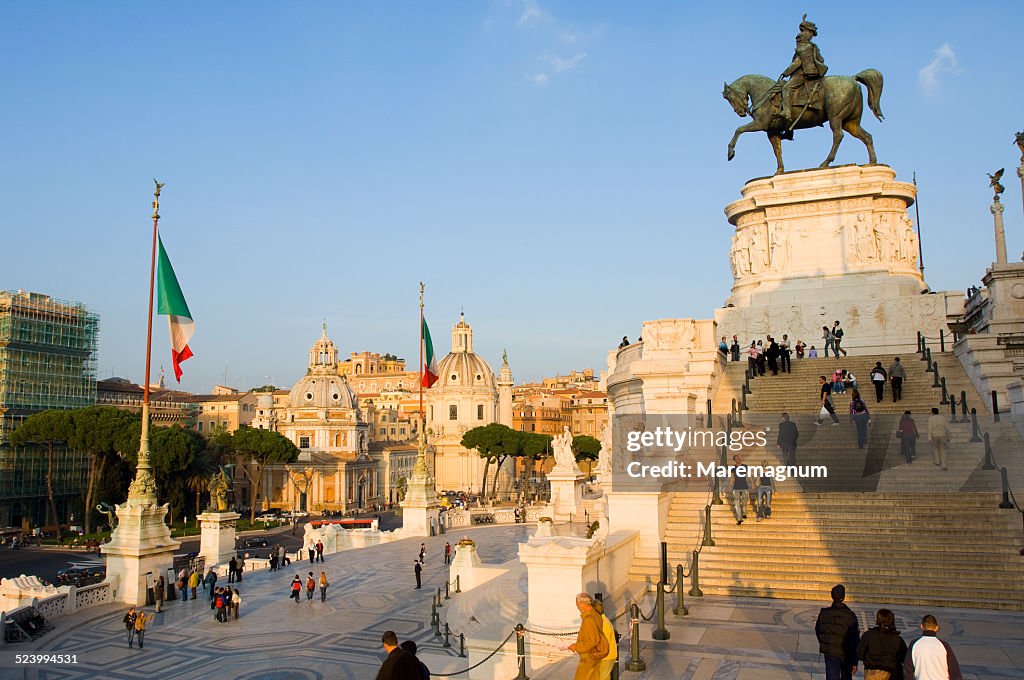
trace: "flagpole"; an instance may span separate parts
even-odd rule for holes
[[[147,314],[147,329],[145,371],[143,390],[142,419],[139,451],[137,461],[136,477],[129,487],[128,500],[130,504],[137,505],[151,504],[156,502],[156,486],[150,466],[149,434],[150,416],[149,412],[152,332],[153,328],[153,307],[155,280],[155,270],[157,246],[159,214],[159,198],[164,185],[154,179],[155,188],[153,206],[153,228]]]
[[[419,479],[424,483],[428,483],[429,475],[426,460],[426,422],[423,399],[424,361],[424,335],[423,331],[424,305],[424,284],[420,281],[419,302],[420,321],[419,342],[419,371],[420,375],[419,386],[419,408],[420,424],[417,451],[417,458],[414,465],[413,478]]]

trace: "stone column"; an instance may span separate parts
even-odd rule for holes
[[[1004,227],[1002,214],[1005,207],[999,202],[997,198],[990,208],[994,218],[995,241],[996,247],[996,264],[1007,264],[1007,256]]]

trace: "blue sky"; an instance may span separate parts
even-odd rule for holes
[[[0,149],[1,284],[83,301],[102,315],[100,372],[142,380],[152,176],[164,181],[161,230],[198,328],[181,387],[202,392],[223,379],[245,388],[265,381],[288,386],[305,370],[306,352],[324,319],[340,351],[394,352],[416,362],[418,281],[427,282],[427,316],[439,349],[449,349],[449,329],[463,307],[475,331],[476,349],[496,367],[506,346],[517,381],[588,366],[604,369],[606,352],[625,334],[635,338],[644,319],[684,316],[707,318],[729,293],[729,227],[721,211],[747,180],[775,170],[765,135],[741,137],[734,162],[726,162],[726,145],[739,120],[721,97],[722,83],[752,72],[776,76],[788,63],[804,5],[793,3],[496,2],[3,3],[0,7],[0,61],[3,65]],[[907,180],[917,171],[927,279],[933,289],[962,289],[980,279],[994,252],[986,173],[1006,165],[1007,243],[1013,260],[1024,247],[1014,131],[1024,128],[1024,95],[1017,70],[1024,5],[1017,3],[861,3],[854,9],[832,2],[812,11],[821,49],[833,75],[874,67],[885,73],[884,123],[865,118],[880,158]],[[806,131],[783,147],[788,169],[816,166],[828,151],[828,131]],[[863,145],[847,136],[836,163],[867,162]],[[153,341],[155,366],[170,364],[163,318]]]

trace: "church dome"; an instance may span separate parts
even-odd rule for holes
[[[289,394],[289,408],[358,408],[357,397],[344,376],[338,375],[338,353],[333,343],[327,335],[325,323],[321,337],[312,346],[310,352],[310,362],[306,375],[294,385]]]
[[[472,339],[472,327],[465,321],[464,313],[452,330],[452,351],[438,363],[438,382],[440,387],[466,387],[495,389],[495,375],[488,363],[482,358],[473,352]]]

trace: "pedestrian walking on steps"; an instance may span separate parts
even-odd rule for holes
[[[893,402],[901,401],[902,397],[902,390],[903,384],[906,378],[906,373],[905,368],[901,362],[899,357],[895,357],[893,364],[890,367],[888,373],[892,388]]]
[[[827,326],[822,326],[823,333],[822,338],[824,341],[824,357],[829,358],[829,349],[833,349],[836,358],[838,358],[838,353],[835,349],[835,343],[836,339],[835,336]]]
[[[868,427],[870,420],[870,414],[867,406],[860,394],[858,390],[853,390],[852,397],[849,409],[851,421],[855,424],[857,432],[857,438],[858,448],[863,449],[867,443],[868,433]]]
[[[837,359],[841,351],[843,356],[847,356],[847,351],[841,347],[842,342],[845,334],[840,324],[839,320],[835,320],[832,332],[834,339],[834,352]]]
[[[947,470],[947,449],[950,436],[950,431],[945,417],[939,415],[939,409],[936,407],[931,408],[932,414],[928,422],[928,429],[929,439],[933,445],[934,465],[941,466],[943,470]]]
[[[870,375],[871,381],[875,388],[876,396],[876,403],[882,403],[884,387],[888,379],[888,375],[879,360],[872,369]]]
[[[791,373],[791,351],[790,342],[787,334],[783,334],[782,339],[778,344],[779,350],[780,370],[785,373]]]
[[[820,412],[818,418],[814,423],[821,426],[823,417],[827,415],[831,417],[833,427],[840,424],[830,397],[831,393],[831,386],[825,375],[819,376],[820,398]]]
[[[799,436],[799,430],[796,424],[790,420],[789,414],[785,412],[782,415],[782,422],[778,424],[777,446],[782,450],[783,454],[784,464],[788,466],[792,465],[796,465],[796,453]]]
[[[739,475],[737,470],[733,472],[732,481],[732,494],[734,515],[736,519],[737,525],[741,525],[746,517],[746,511],[749,500],[749,484],[745,475]],[[734,455],[732,460],[737,468],[742,467],[742,461],[739,455]]]
[[[907,464],[911,464],[916,457],[916,442],[920,435],[910,411],[905,411],[899,423],[896,435],[901,441],[901,453],[906,460]]]

